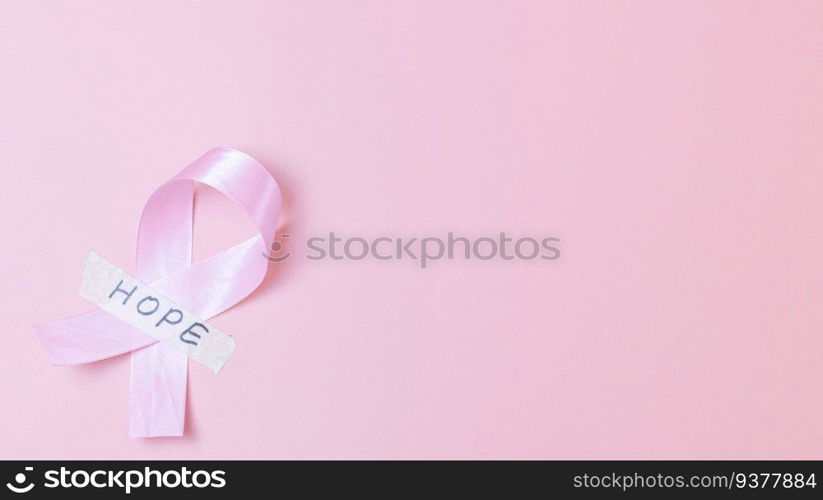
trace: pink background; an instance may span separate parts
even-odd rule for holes
[[[1,0],[0,5],[0,231],[0,322],[0,458],[823,458],[823,259],[823,129],[821,117],[823,5],[815,1],[363,2],[41,2]],[[255,295],[212,321],[238,339],[238,352],[219,375],[191,364],[187,437],[137,441],[126,437],[129,359],[121,357],[81,367],[50,367],[30,325],[89,309],[77,293],[83,259],[91,249],[131,270],[139,211],[154,188],[204,151],[219,144],[240,149],[266,163],[283,187],[287,204],[282,230],[290,234],[296,255],[276,267]],[[496,235],[559,236],[563,257],[556,262],[435,262],[425,272],[408,262],[311,262],[300,256],[304,239],[330,231],[350,236]],[[197,207],[199,256],[225,248],[253,232],[238,208],[207,192]]]

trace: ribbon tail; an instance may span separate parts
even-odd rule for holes
[[[131,374],[129,398],[129,436],[138,438],[149,437],[178,437],[183,435],[185,416],[188,364],[188,358],[186,354],[168,342],[160,342],[132,353]]]
[[[100,309],[98,309],[66,319],[42,323],[33,325],[38,337],[46,351],[49,362],[53,365],[72,365],[88,363],[108,358],[136,350],[157,343],[157,339],[143,333]]]

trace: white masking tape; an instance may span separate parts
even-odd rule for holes
[[[217,373],[231,356],[235,349],[235,342],[231,336],[200,320],[196,316],[144,283],[92,252],[86,259],[80,295],[119,319],[162,342],[168,342],[181,350],[194,360],[201,363]]]

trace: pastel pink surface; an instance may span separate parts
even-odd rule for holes
[[[0,352],[0,458],[202,458],[822,458],[823,190],[821,107],[823,6],[814,2],[330,2],[6,2],[0,3],[0,53],[5,69],[0,85],[0,263],[0,312],[5,342]],[[219,375],[191,364],[186,437],[136,440],[127,438],[128,357],[62,369],[50,366],[30,324],[91,309],[77,294],[83,258],[91,249],[131,271],[139,213],[152,191],[197,156],[220,144],[248,152],[269,168],[283,189],[285,205],[281,228],[298,254],[306,238],[334,231],[345,236],[516,235],[559,236],[563,256],[558,262],[435,262],[424,272],[410,262],[313,262],[296,255],[271,269],[263,285],[246,300],[210,321],[236,338],[238,350]],[[210,191],[202,191],[195,212],[195,258],[215,253],[254,234],[240,210]]]

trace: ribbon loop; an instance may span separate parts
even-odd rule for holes
[[[260,257],[273,243],[282,202],[279,186],[263,166],[245,153],[225,148],[214,148],[194,161],[153,193],[145,205],[139,226],[136,256],[137,277],[204,319],[208,319],[233,306],[257,288],[265,276],[268,260]],[[134,328],[102,310],[97,309],[75,317],[34,325],[52,365],[72,365],[92,362],[128,352],[132,352],[132,373],[129,402],[129,435],[133,437],[178,436],[183,435],[188,358],[185,354]],[[214,256],[192,265],[192,233],[194,189],[196,181],[208,185],[239,204],[254,222],[259,234]]]

